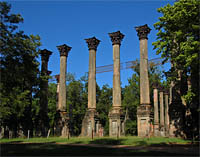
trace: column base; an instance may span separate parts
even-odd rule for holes
[[[137,109],[137,126],[138,136],[143,137],[150,136],[153,131],[152,127],[151,126],[152,119],[151,114],[151,106],[148,104],[144,104],[140,105]]]
[[[165,127],[164,126],[160,126],[160,135],[161,137],[165,137]]]
[[[87,110],[83,120],[82,123],[81,136],[85,136],[89,137],[94,136],[103,136],[103,132],[102,134],[100,130],[102,130],[101,124],[99,122],[98,114],[96,110],[97,109],[93,109],[91,108]]]
[[[54,130],[55,130],[55,135],[57,136],[64,137],[68,137],[70,136],[69,129],[69,115],[64,111],[59,111],[61,110],[57,111],[55,120],[56,122]]]
[[[154,124],[154,135],[155,137],[159,137],[160,136],[159,125],[160,124]]]
[[[125,115],[122,110],[121,107],[112,107],[110,111],[108,116],[109,118],[109,136],[117,136],[119,137],[125,135],[125,123],[124,118],[125,120]]]

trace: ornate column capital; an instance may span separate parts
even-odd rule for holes
[[[162,92],[164,92],[164,87],[160,85],[159,87],[159,91]]]
[[[164,90],[164,94],[167,95],[169,94],[169,89],[165,88]]]
[[[99,46],[100,41],[101,40],[99,40],[94,37],[86,39],[85,39],[87,44],[88,44],[89,51],[90,50],[95,50],[96,51],[98,44]]]
[[[112,43],[112,45],[119,44],[117,45],[121,45],[121,42],[125,35],[123,34],[119,31],[111,33],[108,33],[111,39]]]
[[[148,39],[148,37],[147,37],[151,30],[146,23],[145,25],[136,27],[135,28],[137,32],[137,34],[139,38],[139,40],[144,39]]]
[[[45,60],[43,61],[48,62],[49,58],[49,57],[52,53],[52,52],[46,49],[44,49],[40,51],[40,56],[41,54],[42,60]]]
[[[159,89],[159,85],[158,82],[154,82],[153,84],[152,82],[152,88],[155,89]]]
[[[68,54],[72,47],[70,47],[65,44],[58,46],[57,47],[60,53],[60,56],[64,56],[68,57]]]

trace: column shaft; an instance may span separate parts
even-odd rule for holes
[[[163,96],[163,91],[160,91],[160,126],[163,127],[164,127],[164,109]]]
[[[150,99],[149,86],[148,69],[148,61],[147,44],[147,39],[141,39],[140,42],[140,104],[150,104]]]
[[[168,100],[169,98],[168,94],[165,94],[165,126],[167,133],[169,130],[169,112],[168,114],[169,106],[167,105],[169,105],[168,101],[170,100]]]
[[[64,56],[60,56],[60,78],[59,82],[60,80],[59,85],[59,96],[58,100],[59,98],[58,110],[64,111],[65,109],[66,111],[66,63],[67,57],[63,55]]]
[[[159,120],[158,107],[158,89],[154,89],[154,124],[159,124]]]
[[[121,105],[121,92],[120,77],[120,45],[116,45],[118,44],[114,45],[113,46],[113,60],[114,64],[113,64],[114,66],[113,69],[114,67],[113,72],[113,107],[120,107]]]
[[[96,109],[96,51],[94,49],[90,49],[92,50],[89,50],[89,70],[88,85],[88,108],[91,108]]]

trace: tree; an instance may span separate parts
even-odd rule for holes
[[[195,133],[197,136],[199,127],[198,122],[198,115],[200,110],[199,105],[199,58],[198,54],[200,50],[199,34],[200,26],[199,27],[200,1],[198,0],[180,0],[171,5],[169,4],[163,7],[158,9],[158,12],[162,13],[163,16],[159,18],[158,22],[154,24],[155,29],[158,30],[157,37],[157,41],[153,43],[155,49],[157,49],[157,54],[161,54],[164,59],[164,63],[168,61],[171,61],[172,68],[167,72],[168,81],[173,82],[176,93],[176,102],[181,101],[177,104],[185,110],[190,110],[193,123],[191,124]],[[188,124],[182,127],[188,128]],[[184,114],[183,118],[186,118]],[[189,86],[191,82],[191,87]],[[183,122],[188,120],[183,120]]]
[[[32,105],[32,96],[38,87],[38,82],[37,80],[39,71],[38,67],[40,63],[36,60],[37,58],[40,44],[40,40],[39,36],[29,35],[31,36],[25,35],[23,31],[18,31],[18,24],[24,21],[20,14],[10,14],[11,5],[9,5],[5,2],[0,2],[0,18],[1,16],[0,27],[1,30],[0,35],[1,63],[0,67],[1,75],[0,88],[1,86],[1,95],[0,99],[1,103],[0,112],[1,117],[0,118],[2,125],[9,127],[9,129],[14,131],[14,136],[18,135],[17,134],[17,130],[22,127],[25,134],[27,134],[27,130],[32,130],[33,126],[31,109]]]
[[[97,112],[99,113],[99,117],[100,123],[104,128],[105,134],[108,135],[109,133],[109,122],[108,115],[110,108],[111,110],[112,104],[112,88],[111,88],[106,84],[107,85],[103,85],[101,91],[99,88],[99,95],[97,105]]]

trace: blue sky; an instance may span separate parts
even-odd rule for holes
[[[74,73],[77,79],[78,79],[88,71],[89,55],[87,44],[84,39],[89,38],[94,36],[101,41],[97,49],[96,62],[97,67],[110,64],[113,64],[112,55],[112,43],[108,35],[108,33],[114,32],[120,30],[125,36],[121,44],[121,53],[120,51],[121,62],[124,62],[139,59],[139,40],[134,27],[146,24],[152,29],[149,35],[148,46],[148,57],[151,59],[159,57],[153,49],[152,42],[156,41],[156,35],[157,31],[154,29],[153,24],[158,21],[158,18],[163,15],[157,12],[157,8],[165,6],[168,3],[173,4],[173,0],[168,1],[164,0],[140,0],[102,1],[91,1],[79,0],[69,1],[65,0],[59,1],[49,1],[45,0],[41,1],[37,0],[33,1],[26,1],[17,0],[13,1],[7,1],[12,5],[11,12],[14,13],[20,13],[24,19],[24,22],[18,27],[27,34],[40,35],[42,46],[39,48],[43,49],[45,48],[53,52],[53,53],[49,61],[49,70],[51,70],[53,75],[59,74],[60,65],[59,62],[60,56],[56,46],[63,44],[66,44],[72,47],[67,60],[67,72]],[[96,78],[98,85],[102,86],[103,84],[107,84],[112,88],[112,72],[97,74]],[[133,74],[133,70],[121,70],[121,81],[123,87],[128,84],[127,79]],[[168,64],[163,67],[168,70]]]

